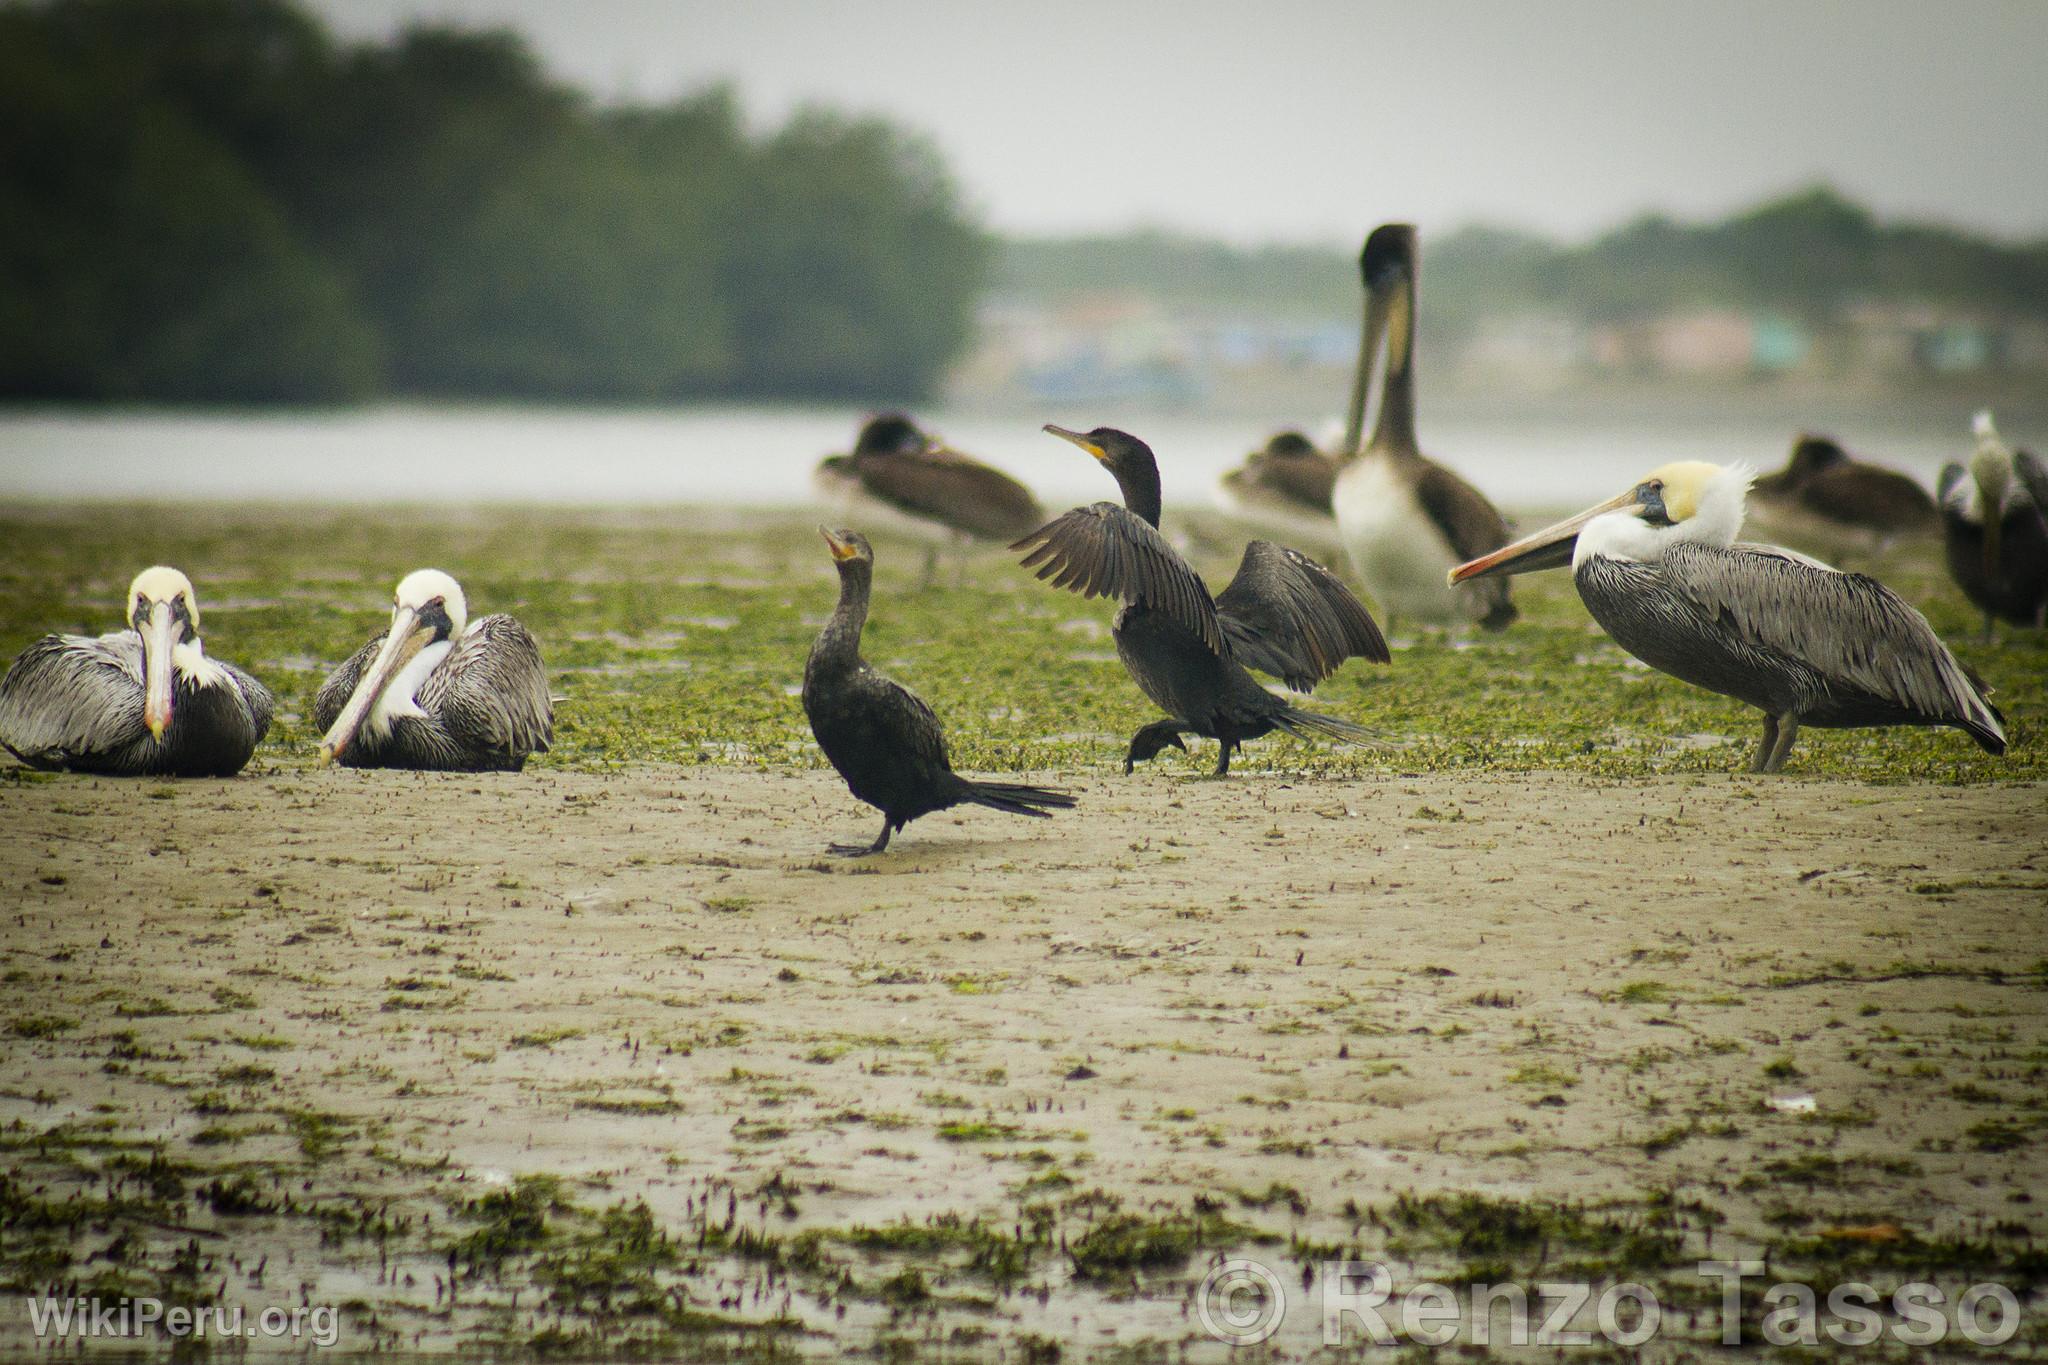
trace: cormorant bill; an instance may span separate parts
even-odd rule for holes
[[[271,693],[249,673],[205,655],[199,633],[199,614],[192,582],[176,569],[155,565],[137,575],[127,593],[127,630],[97,636],[49,635],[25,648],[0,682],[0,744],[30,767],[118,776],[232,776],[242,769],[267,731],[275,707]]]
[[[1292,706],[1251,678],[1247,666],[1272,674],[1297,691],[1307,692],[1353,656],[1383,663],[1390,659],[1383,636],[1368,612],[1331,572],[1299,552],[1262,540],[1249,542],[1232,585],[1213,600],[1201,578],[1160,535],[1161,493],[1156,459],[1146,443],[1118,429],[1098,428],[1084,435],[1049,424],[1043,429],[1084,449],[1116,477],[1125,505],[1101,502],[1069,511],[1011,546],[1029,552],[1021,562],[1056,587],[1119,600],[1112,634],[1128,673],[1169,718],[1144,727],[1131,738],[1125,773],[1170,744],[1185,751],[1181,736],[1190,733],[1220,742],[1217,776],[1227,775],[1232,750],[1277,728],[1305,738],[1314,734],[1358,743],[1369,733],[1351,722]]]
[[[1486,497],[1459,476],[1421,453],[1415,433],[1414,350],[1417,275],[1415,229],[1408,224],[1385,224],[1370,233],[1359,260],[1366,298],[1361,344],[1346,431],[1333,490],[1333,508],[1343,542],[1356,572],[1391,621],[1402,616],[1437,622],[1473,620],[1487,630],[1504,630],[1517,616],[1506,580],[1449,588],[1444,575],[1454,565],[1502,546],[1509,538],[1506,522]],[[1360,448],[1371,376],[1383,341],[1386,353],[1376,424],[1369,444]]]
[[[1271,437],[1263,449],[1249,454],[1241,465],[1221,475],[1213,493],[1218,507],[1228,516],[1255,529],[1283,537],[1302,540],[1342,553],[1331,503],[1337,465],[1299,431],[1285,429]]]
[[[1821,435],[1803,434],[1796,439],[1784,470],[1758,478],[1752,487],[1752,502],[1759,521],[1791,540],[1815,542],[1815,547],[1839,551],[1882,549],[1899,537],[1933,530],[1937,520],[1936,501],[1909,475],[1851,457],[1836,441]]]
[[[815,641],[807,660],[802,691],[804,711],[822,751],[856,798],[883,811],[882,831],[871,845],[831,844],[828,851],[838,856],[861,856],[885,850],[893,832],[920,816],[966,803],[1038,818],[1077,804],[1069,792],[1030,785],[972,781],[951,770],[937,717],[919,697],[877,671],[860,656],[859,646],[871,599],[873,552],[863,535],[820,528],[836,565],[841,583],[837,607]]]
[[[2038,628],[2048,624],[2048,466],[2028,450],[2014,450],[1999,437],[1989,411],[1975,415],[1976,447],[1967,468],[1952,462],[1941,471],[1938,489],[1947,561],[1952,578],[1984,615],[1985,638],[1991,638],[1995,619]]]
[[[1655,669],[1764,711],[1763,739],[1752,770],[1771,773],[1781,769],[1801,725],[1835,728],[1934,724],[1962,729],[1989,753],[2004,753],[2003,717],[1987,700],[1989,689],[1951,655],[1921,614],[1875,580],[1776,547],[1737,543],[1751,473],[1744,467],[1680,461],[1653,472],[1626,493],[1451,571],[1454,580],[1572,565],[1575,586],[1590,614],[1622,648]]]
[[[319,760],[348,766],[461,771],[519,771],[530,754],[548,750],[552,739],[552,703],[538,646],[526,628],[510,615],[496,614],[468,623],[464,594],[452,576],[424,568],[407,575],[396,588],[391,626],[331,673],[315,697],[312,717],[324,731]]]
[[[1027,487],[1003,472],[956,451],[918,427],[907,415],[892,412],[876,416],[864,425],[851,454],[827,456],[816,471],[817,490],[846,513],[927,541],[926,582],[932,580],[940,542],[1007,541],[1041,523],[1044,511]]]

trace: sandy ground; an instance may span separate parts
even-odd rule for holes
[[[1573,1202],[1681,1190],[1715,1207],[1714,1255],[1761,1247],[1801,1202],[1807,1227],[1878,1218],[1929,1239],[1988,1226],[2042,1235],[2041,1065],[2048,1042],[2048,788],[1876,787],[1725,775],[1616,783],[1557,775],[1401,777],[1349,783],[1093,773],[1034,776],[1078,789],[1082,808],[1051,822],[954,811],[913,824],[884,856],[852,862],[821,857],[828,839],[871,838],[873,820],[827,772],[635,769],[612,775],[453,776],[273,770],[228,782],[30,781],[0,785],[6,1016],[57,1022],[14,1029],[0,1066],[0,1119],[14,1136],[92,1122],[182,1154],[288,1164],[295,1112],[319,1112],[342,1137],[302,1187],[395,1206],[456,1181],[475,1191],[550,1172],[684,1227],[714,1191],[772,1189],[758,1216],[778,1231],[1013,1211],[1018,1181],[1049,1166],[1147,1209],[1208,1192],[1249,1224],[1311,1243],[1352,1237],[1362,1209],[1407,1193],[1455,1190]],[[1054,1270],[981,1319],[988,1343],[1036,1336],[1079,1347],[1206,1341],[1187,1313],[1187,1291],[1068,1298]],[[237,1265],[266,1253],[294,1263],[293,1296],[350,1295],[392,1316],[438,1295],[258,1218],[233,1234]],[[759,1285],[731,1311],[804,1317],[812,1352],[866,1343],[893,1320],[872,1305],[834,1316],[786,1290],[763,1307]],[[403,1344],[444,1348],[459,1331],[423,1309]],[[1300,1313],[1272,1345],[1306,1353],[1321,1325]],[[1803,1160],[1825,1180],[1749,1179]],[[23,1323],[0,1312],[0,1344],[21,1348]]]

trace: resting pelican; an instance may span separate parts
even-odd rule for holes
[[[1347,427],[1332,496],[1339,532],[1353,566],[1391,624],[1400,616],[1433,622],[1475,621],[1488,630],[1504,629],[1517,615],[1505,580],[1447,588],[1445,574],[1453,565],[1501,546],[1509,539],[1506,523],[1490,502],[1470,484],[1421,453],[1416,440],[1413,343],[1416,305],[1415,228],[1404,223],[1376,227],[1365,243],[1360,262],[1366,293],[1364,326]],[[1369,445],[1359,449],[1369,385],[1382,340],[1386,353],[1376,425]]]
[[[1869,576],[1841,572],[1788,550],[1736,542],[1751,474],[1747,467],[1681,462],[1661,467],[1626,493],[1451,571],[1453,581],[1572,565],[1575,585],[1588,611],[1620,646],[1655,669],[1762,709],[1766,719],[1754,771],[1779,771],[1802,724],[1833,728],[1902,725],[1944,725],[1962,729],[1993,755],[2005,752],[2002,715],[1985,700],[1988,689],[1955,659],[1918,612]]]
[[[155,565],[136,576],[127,593],[129,629],[100,636],[49,635],[27,647],[0,682],[0,745],[32,767],[113,775],[232,776],[244,766],[267,731],[274,708],[272,694],[251,675],[204,654],[194,587],[178,569]]]
[[[1760,524],[1782,536],[1832,552],[1883,550],[1900,537],[1931,531],[1936,523],[1936,505],[1918,482],[1906,474],[1852,457],[1834,440],[1825,436],[1804,433],[1796,439],[1785,469],[1757,479],[1752,489],[1752,507]]]
[[[509,615],[495,614],[467,624],[465,598],[456,580],[441,571],[423,568],[408,575],[397,585],[391,627],[332,672],[314,699],[314,719],[326,732],[320,748],[321,763],[338,761],[346,766],[473,771],[519,771],[530,753],[547,751],[553,734],[551,702],[538,646],[526,628]]]
[[[1098,428],[1084,435],[1048,424],[1044,430],[1083,449],[1108,469],[1119,485],[1125,504],[1100,502],[1071,510],[1014,544],[1039,578],[1089,597],[1112,596],[1121,602],[1111,627],[1119,656],[1135,682],[1169,717],[1137,730],[1127,751],[1125,773],[1170,745],[1185,751],[1184,733],[1213,738],[1221,743],[1216,776],[1227,775],[1232,750],[1277,728],[1304,737],[1316,734],[1358,743],[1368,732],[1348,721],[1291,705],[1256,682],[1246,666],[1276,675],[1297,691],[1307,692],[1354,656],[1387,663],[1386,643],[1368,612],[1328,570],[1298,552],[1264,541],[1249,542],[1231,586],[1213,600],[1199,574],[1158,534],[1162,491],[1155,457],[1144,441],[1116,429]]]
[[[814,480],[820,493],[851,519],[892,529],[927,542],[925,578],[932,579],[941,542],[1008,541],[1041,523],[1044,513],[1031,491],[1010,476],[947,447],[902,413],[885,413],[870,420],[861,431],[851,454],[830,456],[821,462]]]
[[[1228,516],[1268,535],[1342,552],[1332,508],[1332,491],[1337,465],[1317,449],[1304,433],[1287,429],[1272,436],[1263,449],[1249,454],[1240,466],[1223,474],[1215,489],[1216,504]]]
[[[1998,436],[1990,412],[1979,412],[1973,424],[1978,443],[1967,468],[1954,463],[1944,466],[1938,484],[1947,559],[1952,577],[1985,616],[1985,636],[1990,637],[1995,619],[2038,628],[2048,623],[2048,466],[2029,451],[2015,451]]]

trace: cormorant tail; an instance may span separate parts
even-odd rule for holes
[[[1077,804],[1077,797],[1067,791],[1022,784],[979,782],[963,779],[965,789],[964,800],[1005,812],[1044,818],[1050,816],[1052,809],[1072,808]]]
[[[1366,744],[1380,737],[1373,731],[1344,719],[1289,705],[1273,716],[1274,724],[1300,738],[1324,737],[1355,744]]]

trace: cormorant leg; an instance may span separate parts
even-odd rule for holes
[[[1134,734],[1127,752],[1125,774],[1132,774],[1136,763],[1148,761],[1168,745],[1186,752],[1186,747],[1180,736],[1188,731],[1186,726],[1176,718],[1147,724]]]
[[[1226,736],[1219,741],[1219,755],[1218,764],[1212,776],[1223,777],[1228,775],[1230,758],[1233,748],[1241,747],[1236,737]]]
[[[889,818],[885,815],[880,834],[872,844],[866,845],[833,843],[828,846],[828,852],[835,856],[848,857],[866,856],[884,851],[890,841],[891,829]]]
[[[1767,765],[1777,742],[1779,723],[1778,716],[1766,712],[1762,739],[1750,768],[1751,772],[1759,773],[1770,771]]]
[[[1781,770],[1788,756],[1800,727],[1799,719],[1796,714],[1788,713],[1778,718],[1776,743],[1763,771],[1773,773]]]

